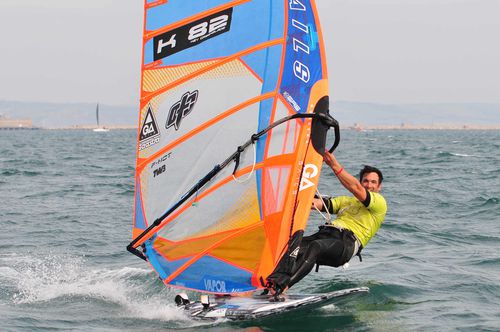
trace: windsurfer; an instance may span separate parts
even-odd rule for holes
[[[366,166],[361,170],[359,181],[343,168],[332,153],[325,151],[323,158],[325,163],[331,168],[343,186],[352,193],[354,197],[342,196],[332,198],[328,197],[314,198],[312,207],[330,213],[336,214],[337,218],[332,222],[319,227],[319,231],[302,239],[296,258],[285,257],[281,260],[288,264],[278,264],[277,268],[267,279],[267,286],[275,293],[279,294],[302,279],[311,271],[315,264],[337,267],[342,266],[357,254],[361,260],[360,251],[375,234],[381,225],[385,217],[387,209],[386,201],[380,193],[383,177],[381,171],[374,167]]]

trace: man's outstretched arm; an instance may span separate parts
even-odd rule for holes
[[[367,198],[367,194],[366,190],[356,178],[350,174],[342,167],[333,154],[326,150],[323,156],[324,161],[333,171],[343,186],[355,196],[360,202],[364,202]]]

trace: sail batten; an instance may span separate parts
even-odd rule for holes
[[[141,97],[141,101],[145,101],[163,93],[174,87],[207,73],[212,70],[216,70],[232,61],[239,60],[243,57],[262,50],[278,45],[282,45],[285,41],[282,39],[277,39],[260,44],[226,57],[221,60],[208,62],[202,61],[196,62],[201,68],[192,71],[184,76],[170,82],[166,79],[161,83],[166,84],[158,89],[151,91],[143,87],[144,91],[150,92],[145,94]],[[148,74],[153,71],[157,73],[165,67],[157,66],[154,70],[150,69],[146,70],[144,76],[144,84],[148,84]],[[186,64],[181,67],[186,69]],[[179,65],[174,66],[179,68]],[[203,62],[207,64],[202,65]]]
[[[144,39],[149,40],[156,36],[166,32],[170,31],[187,24],[198,20],[216,13],[218,13],[230,8],[231,8],[248,2],[252,0],[236,0],[202,12],[197,12],[195,15],[187,17],[174,23],[170,25],[164,26],[158,29],[154,30],[150,30],[144,34]]]
[[[131,252],[148,261],[166,285],[208,293],[242,294],[262,287],[261,280],[272,272],[281,256],[289,250],[289,240],[305,228],[321,167],[323,151],[311,145],[314,140],[324,141],[326,128],[312,133],[312,123],[318,122],[331,123],[327,109],[316,110],[318,102],[327,96],[326,66],[313,1],[242,0],[236,1],[198,0],[145,1],[143,56],[136,166],[136,180],[133,239],[128,248]]]

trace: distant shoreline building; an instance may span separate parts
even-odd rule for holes
[[[32,129],[36,129],[38,128],[34,127],[31,119],[9,119],[0,114],[0,130],[13,130]]]

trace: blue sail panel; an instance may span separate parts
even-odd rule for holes
[[[257,289],[251,283],[252,274],[248,272],[230,265],[218,259],[208,256],[204,256],[177,277],[172,280],[171,284],[192,289],[198,289],[204,291],[216,293],[238,293],[251,291]]]

